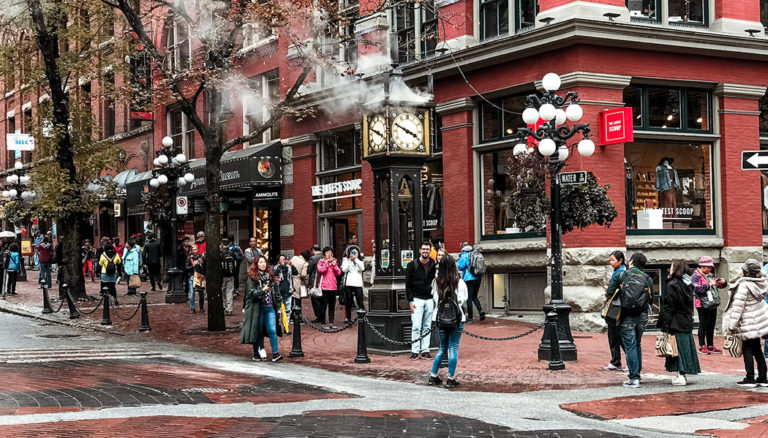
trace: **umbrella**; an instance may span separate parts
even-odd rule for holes
[[[0,233],[0,238],[15,238],[16,236],[16,234],[14,232],[5,230],[1,232]]]

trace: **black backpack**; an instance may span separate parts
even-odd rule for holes
[[[221,260],[221,264],[223,273],[229,276],[234,276],[237,272],[237,264],[232,250],[228,248],[222,251]]]
[[[458,329],[461,322],[461,312],[458,303],[452,297],[448,296],[439,302],[437,312],[437,325],[440,330],[449,331]]]
[[[621,306],[623,311],[635,312],[640,311],[642,312],[647,311],[651,300],[651,290],[648,283],[649,276],[644,273],[638,274],[632,273],[628,273],[624,281],[621,286]]]
[[[111,258],[107,258],[108,262],[105,268],[105,274],[110,276],[116,274],[117,270],[115,262],[116,254],[115,257]],[[105,253],[105,257],[107,257],[106,255]]]

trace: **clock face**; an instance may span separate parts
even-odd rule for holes
[[[394,143],[401,149],[408,151],[416,150],[423,143],[424,137],[424,128],[421,120],[415,114],[407,113],[403,113],[394,118],[392,125],[392,134]]]
[[[369,124],[369,143],[372,150],[376,152],[381,152],[385,147],[387,138],[386,134],[387,128],[385,119],[382,115],[378,115],[371,118]]]

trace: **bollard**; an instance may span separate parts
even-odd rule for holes
[[[141,325],[138,332],[144,332],[151,331],[151,327],[149,326],[148,315],[147,303],[146,299],[147,293],[146,291],[139,292],[140,296],[141,316]]]
[[[43,292],[43,309],[42,313],[45,314],[53,313],[53,312],[50,301],[48,289],[46,285],[42,283],[41,288]]]
[[[550,335],[550,340],[551,358],[548,369],[551,370],[565,370],[565,364],[561,359],[558,335],[558,321],[557,312],[552,311],[547,314],[547,322]]]
[[[301,329],[301,307],[299,304],[295,304],[292,308],[293,329],[292,348],[289,354],[289,358],[300,357],[304,357],[304,354],[302,350]]]
[[[357,355],[354,360],[355,363],[370,363],[371,361],[368,355],[367,349],[366,330],[366,318],[365,320],[366,311],[362,309],[357,309],[358,319],[358,346]]]
[[[62,284],[59,291],[63,291],[64,297],[67,301],[69,312],[69,319],[76,319],[80,317],[80,315],[69,292],[68,285],[66,284]]]
[[[103,301],[103,318],[100,325],[112,325],[110,317],[110,295],[106,287],[102,289],[101,294]]]

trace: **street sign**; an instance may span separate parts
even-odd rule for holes
[[[33,135],[28,134],[24,134],[18,133],[10,134],[10,133],[6,135],[7,146],[6,144],[7,150],[22,151],[34,151],[35,147],[35,143]]]
[[[759,150],[757,151],[742,151],[742,170],[768,170],[768,150]]]
[[[176,201],[176,213],[179,214],[184,214],[184,215],[188,214],[188,198],[185,196],[177,196]]]
[[[587,171],[578,171],[576,172],[566,172],[560,173],[560,183],[563,185],[572,185],[585,184],[587,181]]]

